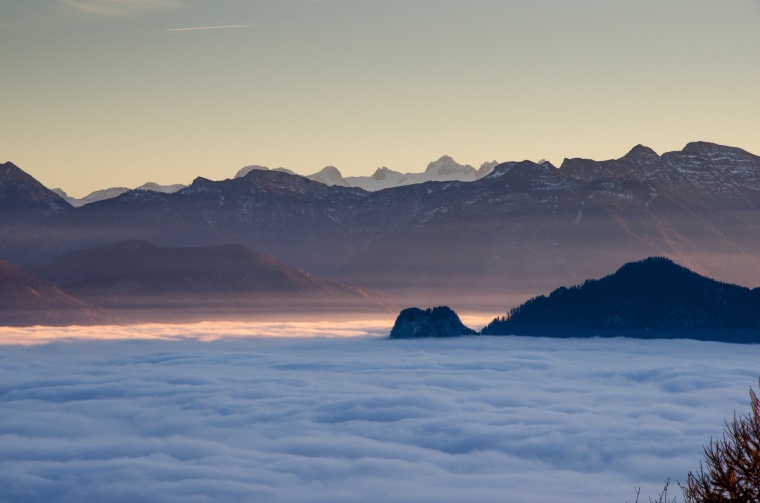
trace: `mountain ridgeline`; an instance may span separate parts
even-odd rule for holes
[[[59,256],[52,264],[34,266],[32,271],[77,298],[112,310],[134,319],[164,321],[184,321],[209,318],[220,319],[230,316],[241,317],[271,313],[286,313],[291,316],[312,312],[388,312],[385,307],[360,290],[320,278],[280,262],[241,245],[221,245],[205,247],[161,247],[145,241],[126,241],[111,245],[76,251]]]
[[[510,311],[509,316],[493,321],[480,332],[485,335],[504,335],[595,336],[634,335],[638,337],[687,336],[693,338],[750,340],[760,343],[760,289],[750,289],[717,281],[701,276],[662,257],[656,257],[624,265],[613,274],[597,280],[589,280],[578,286],[557,289],[548,295],[536,297]]]
[[[53,284],[35,277],[4,261],[0,261],[0,325],[13,326],[46,325],[50,326],[63,325],[85,325],[118,323],[124,321],[113,313],[75,298],[61,290]]]
[[[547,296],[536,297],[511,310],[508,316],[494,320],[480,332],[484,335],[499,335],[584,336],[613,336],[628,335],[641,338],[656,337],[685,337],[697,339],[749,342],[760,342],[760,287],[753,290],[744,287],[723,283],[699,275],[664,258],[656,257],[624,265],[613,274],[597,280],[589,280],[578,286],[556,289]]]
[[[760,343],[760,288],[750,289],[720,282],[704,277],[661,257],[655,257],[623,265],[613,274],[597,280],[588,280],[579,286],[558,288],[546,296],[538,296],[511,310],[507,316],[497,318],[481,330],[480,335],[518,335],[560,337],[586,337],[683,338],[728,342]],[[445,318],[449,335],[467,335],[473,332],[461,325],[455,313],[445,306],[430,310],[408,309],[401,312],[391,333],[391,338],[439,337],[442,330],[430,323]],[[426,318],[422,324],[418,318]]]
[[[494,312],[512,300],[522,300],[562,284],[576,284],[590,277],[599,277],[622,263],[663,255],[718,280],[752,286],[760,282],[760,158],[743,150],[697,141],[681,150],[660,155],[641,145],[615,160],[566,159],[558,169],[549,163],[507,162],[494,167],[490,173],[472,181],[426,182],[370,192],[357,187],[333,186],[282,171],[253,169],[240,178],[218,181],[196,178],[191,185],[174,193],[138,190],[76,208],[9,163],[0,167],[0,258],[16,264],[51,264],[57,256],[87,248],[100,247],[127,240],[148,241],[162,247],[200,247],[238,243],[305,271],[339,283],[351,285],[401,303],[449,304],[458,309]]]

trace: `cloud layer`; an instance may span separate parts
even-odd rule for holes
[[[747,387],[757,384],[760,347],[686,341],[572,340],[486,337],[436,341],[392,341],[369,336],[346,338],[234,338],[205,342],[207,327],[176,340],[91,341],[1,348],[0,369],[0,501],[122,502],[231,502],[244,501],[365,502],[374,501],[421,502],[499,501],[543,502],[632,501],[634,486],[642,485],[642,495],[655,493],[665,478],[679,479],[700,464],[702,445],[721,432],[723,419],[748,408]]]
[[[56,0],[61,4],[65,6],[79,11],[98,16],[114,17],[138,15],[151,11],[177,7],[180,5],[178,0]]]

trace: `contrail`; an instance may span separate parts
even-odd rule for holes
[[[172,32],[195,31],[209,30],[232,29],[248,28],[257,27],[261,27],[268,26],[265,24],[248,24],[244,25],[229,25],[213,26],[197,27],[179,28],[167,29],[166,32]]]

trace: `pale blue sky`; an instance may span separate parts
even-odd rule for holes
[[[679,149],[688,141],[703,140],[738,146],[760,154],[760,0],[152,0],[0,0],[0,161],[11,160],[46,184],[79,196],[107,186],[135,186],[145,182],[188,183],[196,176],[225,179],[247,164],[283,166],[307,175],[331,163],[346,175],[371,174],[379,165],[402,171],[419,171],[444,153],[476,166],[487,160],[548,159],[559,164],[563,157],[616,158],[640,142],[660,152]]]

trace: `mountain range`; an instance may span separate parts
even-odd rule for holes
[[[241,245],[223,245],[203,247],[160,247],[145,241],[125,241],[106,246],[75,251],[59,256],[50,264],[36,264],[23,271],[0,260],[0,325],[124,323],[137,321],[180,322],[230,318],[238,319],[287,314],[290,319],[317,313],[388,313],[388,307],[360,290],[320,278],[277,261]]]
[[[148,182],[134,189],[130,189],[125,187],[116,187],[105,189],[95,191],[82,198],[77,198],[70,196],[60,188],[51,189],[54,192],[65,200],[71,205],[75,207],[83,206],[90,203],[113,198],[118,196],[131,190],[147,190],[156,192],[173,193],[187,186],[182,184],[162,185],[152,182]]]
[[[432,181],[474,181],[490,174],[499,163],[495,161],[484,163],[478,170],[469,165],[461,165],[448,156],[443,156],[436,161],[430,162],[424,172],[416,173],[403,173],[384,167],[378,168],[372,176],[353,176],[344,178],[339,170],[333,166],[328,166],[317,172],[306,176],[306,178],[330,186],[357,187],[369,191],[375,191],[393,187],[417,184]],[[267,167],[256,165],[252,165],[243,168],[236,173],[235,178],[241,178],[254,170],[269,171]],[[293,171],[283,168],[277,168],[273,170],[295,175]]]
[[[357,176],[344,178],[339,170],[333,166],[328,166],[317,172],[305,177],[329,186],[359,187],[369,191],[373,191],[396,186],[408,185],[430,181],[473,181],[489,174],[498,163],[494,161],[485,163],[477,170],[471,166],[458,164],[450,156],[443,156],[438,160],[430,163],[424,172],[418,173],[402,173],[390,170],[386,167],[378,168],[372,176]],[[77,198],[70,196],[59,187],[51,190],[67,201],[71,206],[78,207],[95,202],[113,198],[132,190],[147,190],[157,192],[174,193],[188,186],[183,184],[160,185],[153,182],[149,182],[132,189],[125,187],[114,187],[95,191],[81,198]],[[240,178],[255,170],[270,171],[268,167],[257,165],[250,165],[241,169],[236,173],[235,178]],[[271,170],[296,175],[292,170],[280,167]]]
[[[59,255],[86,248],[100,247],[127,240],[144,240],[163,247],[211,246],[238,243],[303,270],[405,304],[449,304],[460,310],[488,312],[563,284],[573,284],[589,277],[597,277],[620,264],[656,255],[671,258],[700,273],[725,281],[753,287],[760,281],[760,158],[741,149],[696,141],[681,150],[660,155],[641,145],[615,160],[566,159],[558,169],[547,162],[509,162],[496,165],[489,174],[473,181],[431,181],[373,191],[323,183],[282,171],[254,169],[239,177],[218,182],[198,177],[189,186],[174,193],[133,190],[119,196],[75,208],[10,162],[0,167],[0,258],[16,264],[49,264]]]

